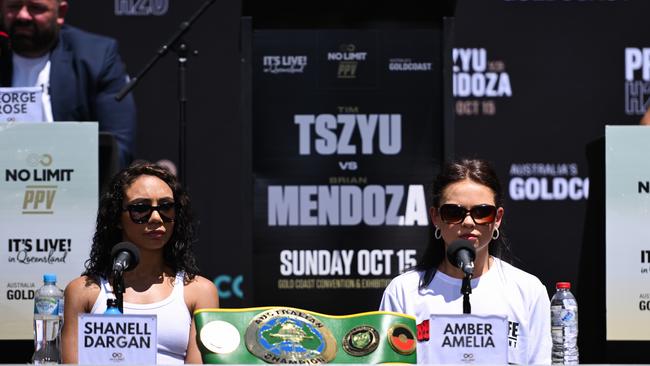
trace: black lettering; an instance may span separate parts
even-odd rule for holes
[[[130,349],[131,345],[131,342],[128,342],[126,337],[124,336],[119,336],[117,337],[116,338],[116,342],[118,346],[118,347],[123,348],[127,347],[127,344]],[[134,339],[130,337],[131,341],[132,340]]]
[[[103,334],[104,332],[104,330],[103,323],[90,323],[86,323],[86,326],[90,326],[88,325],[91,324],[92,328],[86,333],[88,334],[93,333],[97,334],[95,333]]]
[[[95,344],[92,346],[98,348],[100,347],[105,348],[106,346],[105,341],[103,337],[100,336],[95,340]]]
[[[139,347],[141,348],[146,347],[146,348],[150,348],[151,346],[150,341],[151,343],[151,339],[150,337],[142,336],[138,339],[140,339]]]
[[[487,338],[483,347],[490,347],[495,348],[494,342],[492,338],[493,337],[487,337]]]
[[[92,337],[87,335],[85,336],[84,337],[84,346],[87,347],[94,347],[94,342]],[[85,324],[88,325],[88,323]]]
[[[114,348],[116,346],[115,343],[115,337],[111,335],[109,335],[105,337],[106,345],[106,347],[110,348]],[[107,324],[110,325],[110,324],[111,323]]]

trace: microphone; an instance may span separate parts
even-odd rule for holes
[[[131,270],[135,268],[139,262],[139,250],[133,243],[127,242],[121,242],[116,245],[112,248],[111,255],[113,259],[113,263],[112,270],[115,273],[121,274],[122,272]]]
[[[476,252],[474,247],[469,240],[460,239],[452,242],[447,249],[447,257],[450,263],[454,264],[468,276],[473,276],[474,265],[473,261],[475,258]]]

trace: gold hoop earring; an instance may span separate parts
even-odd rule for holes
[[[434,238],[437,239],[441,239],[442,235],[441,234],[441,230],[440,228],[436,226],[436,228],[434,232]]]
[[[499,238],[500,234],[500,233],[498,228],[494,228],[492,235],[492,239],[495,240]]]

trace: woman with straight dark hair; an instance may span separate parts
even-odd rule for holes
[[[509,323],[508,364],[551,364],[550,302],[546,288],[538,278],[515,267],[508,263],[509,249],[500,230],[504,213],[501,187],[493,168],[485,160],[465,159],[446,164],[434,182],[432,205],[430,215],[435,228],[431,242],[417,266],[413,269],[393,279],[384,291],[380,309],[415,316],[419,325],[433,314],[461,314],[463,309],[463,297],[460,289],[466,273],[446,258],[446,251],[451,244],[460,240],[472,246],[476,252],[471,280],[471,308],[473,314],[496,315],[505,315]],[[418,363],[428,363],[428,343],[423,339],[418,339]]]
[[[140,253],[139,262],[134,269],[123,273],[124,288],[123,301],[124,314],[157,314],[157,364],[203,363],[196,341],[196,330],[193,318],[194,309],[219,307],[216,287],[212,282],[199,275],[193,251],[194,234],[189,197],[174,176],[166,169],[147,162],[140,161],[116,174],[100,201],[95,232],[89,258],[85,264],[86,268],[82,275],[68,284],[65,291],[65,319],[62,337],[63,363],[78,363],[77,344],[77,314],[82,313],[103,314],[107,307],[107,300],[117,298],[111,285],[114,281],[112,250],[116,244],[126,241],[134,244]]]

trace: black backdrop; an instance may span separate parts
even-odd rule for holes
[[[218,281],[222,294],[222,303],[226,306],[241,306],[250,295],[250,248],[249,239],[250,206],[244,204],[251,193],[244,187],[249,186],[250,167],[246,160],[246,152],[250,147],[246,141],[241,121],[240,36],[241,0],[216,1],[188,33],[185,38],[190,47],[199,51],[199,55],[190,57],[187,72],[188,109],[187,118],[187,183],[199,224],[199,241],[196,247],[200,267],[207,278]],[[136,75],[159,49],[204,2],[203,0],[169,0],[137,1],[145,7],[130,9],[137,15],[124,15],[123,8],[118,8],[122,15],[116,14],[116,4],[135,4],[136,1],[105,0],[79,1],[72,0],[66,22],[89,31],[111,36],[119,41],[121,54],[130,75]],[[178,154],[177,58],[171,51],[144,77],[133,91],[138,110],[138,127],[135,157],[152,161],[169,160],[177,164]],[[30,359],[32,346],[30,341],[2,341],[0,362],[23,363]],[[160,8],[147,8],[156,5]]]
[[[457,6],[453,48],[483,60],[481,52],[485,52],[485,70],[481,62],[467,69],[458,57],[453,74],[496,74],[499,86],[506,78],[511,92],[505,88],[487,97],[479,82],[474,89],[458,88],[455,100],[456,154],[482,156],[494,162],[508,198],[504,226],[519,266],[539,277],[552,295],[556,281],[571,281],[580,307],[580,329],[581,363],[646,363],[650,360],[643,350],[648,342],[605,342],[604,171],[604,150],[602,138],[605,125],[638,124],[647,96],[631,86],[647,85],[640,70],[633,70],[633,63],[626,64],[626,47],[640,51],[650,43],[645,19],[650,3],[642,1],[494,1],[460,1]],[[626,71],[631,74],[632,80],[626,79]],[[473,102],[481,107],[472,109]]]
[[[375,27],[365,30],[320,29],[316,30],[254,30],[253,35],[252,85],[253,93],[253,124],[254,227],[253,234],[254,298],[257,305],[278,303],[333,314],[344,314],[376,310],[384,288],[394,275],[413,265],[427,243],[430,234],[425,189],[439,168],[443,150],[441,29],[390,29]],[[326,130],[319,121],[331,121]]]
[[[571,280],[578,296],[581,312],[581,361],[589,363],[649,363],[645,342],[604,342],[604,250],[602,214],[602,204],[593,188],[603,187],[592,180],[603,174],[598,142],[605,124],[636,124],[640,115],[625,104],[635,96],[626,94],[624,51],[626,47],[643,48],[650,43],[646,20],[650,4],[644,0],[590,1],[459,0],[455,15],[453,48],[464,55],[485,52],[486,67],[450,68],[448,74],[472,73],[506,73],[511,93],[503,83],[494,96],[481,94],[480,88],[447,101],[453,111],[455,138],[445,143],[455,146],[455,156],[482,156],[495,162],[508,199],[505,227],[520,267],[540,277],[551,293],[556,280]],[[241,15],[253,15],[253,28],[319,28],[323,27],[362,28],[383,25],[400,28],[406,23],[427,27],[444,15],[451,15],[450,1],[428,13],[415,1],[392,3],[364,1],[351,5],[343,1],[323,2],[314,11],[297,1],[260,2],[217,1],[187,36],[189,44],[201,53],[189,60],[188,167],[187,181],[201,225],[197,253],[206,276],[219,282],[224,307],[257,305],[252,290],[252,236],[251,135],[246,120],[250,105],[241,81],[240,23]],[[115,0],[71,1],[68,23],[119,39],[129,74],[137,73],[182,22],[204,2],[200,0],[149,1],[168,4],[165,14],[133,16],[115,15]],[[134,92],[138,108],[139,127],[136,156],[155,161],[162,159],[177,160],[176,60],[171,52],[144,78]],[[584,183],[591,176],[589,199],[575,191],[577,199],[532,199],[544,180],[552,186],[555,177],[561,186],[574,178]],[[28,357],[29,342],[3,342],[3,362],[23,363]],[[520,182],[529,182],[529,192],[521,198]],[[590,142],[593,159],[587,163],[585,149]],[[634,80],[645,82],[637,71]],[[510,183],[518,188],[511,193]],[[18,343],[24,352],[16,352]]]
[[[209,279],[218,279],[224,296],[222,302],[227,306],[241,306],[250,282],[247,245],[241,245],[246,242],[247,208],[242,203],[248,193],[244,186],[248,174],[245,153],[248,149],[242,128],[240,109],[241,94],[239,46],[241,6],[240,1],[216,1],[197,21],[183,38],[198,55],[189,57],[187,64],[187,135],[185,146],[187,165],[185,173],[194,209],[199,222],[199,240],[196,246],[200,267]],[[179,28],[181,23],[190,18],[205,1],[199,0],[138,2],[152,6],[157,4],[167,12],[157,14],[154,6],[151,14],[145,15],[148,9],[131,9],[144,15],[124,15],[124,10],[117,5],[135,1],[102,0],[89,2],[73,1],[66,21],[87,30],[111,36],[119,40],[121,53],[130,75],[136,75]],[[174,164],[178,164],[179,138],[178,75],[177,54],[169,51],[140,82],[133,91],[138,109],[138,128],[136,157],[152,161],[169,160]]]

